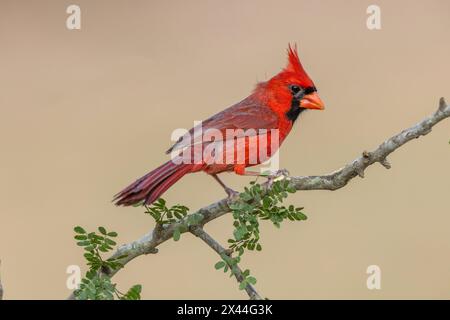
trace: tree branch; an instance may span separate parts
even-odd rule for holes
[[[376,149],[370,152],[364,151],[362,155],[342,168],[335,171],[327,175],[317,176],[308,176],[288,177],[292,186],[299,190],[336,190],[346,186],[348,182],[357,176],[364,177],[364,172],[366,168],[375,163],[379,163],[389,170],[390,165],[387,160],[387,156],[406,143],[429,133],[434,125],[446,118],[450,117],[450,105],[446,105],[445,99],[441,97],[438,110],[434,113],[415,125],[386,140]],[[169,225],[161,226],[156,228],[134,242],[120,246],[111,258],[115,258],[125,255],[127,256],[119,261],[124,265],[138,256],[158,252],[157,247],[162,243],[172,238],[175,229],[186,224],[187,218],[185,218],[179,222]],[[192,214],[200,214],[204,217],[199,226],[201,228],[207,223],[231,211],[229,207],[229,200],[225,198],[200,209]],[[117,270],[104,270],[105,273],[111,277],[119,271]],[[263,185],[266,191],[270,189],[271,185],[267,183]],[[68,299],[74,299],[73,293]]]
[[[191,233],[198,237],[202,240],[217,253],[221,256],[224,254],[229,256],[229,252],[224,248],[214,239],[207,233],[205,232],[203,228],[197,226],[190,229]],[[257,292],[255,288],[250,284],[246,284],[245,290],[251,300],[262,300],[261,296]],[[244,279],[243,273],[239,266],[235,264],[233,274],[238,282],[241,283]],[[228,267],[233,270],[233,265]]]
[[[385,168],[390,169],[391,166],[387,160],[387,156],[403,145],[411,140],[416,139],[429,133],[434,125],[446,118],[450,117],[450,105],[446,105],[445,99],[441,97],[438,110],[430,116],[413,126],[405,130],[383,142],[378,148],[371,152],[364,151],[362,155],[344,167],[328,175],[320,176],[293,177],[292,182],[297,190],[336,190],[346,186],[350,180],[357,176],[364,177],[364,172],[367,167],[377,162],[384,166]]]

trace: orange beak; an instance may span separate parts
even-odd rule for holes
[[[300,101],[301,107],[309,109],[323,110],[325,107],[323,101],[322,101],[316,91],[312,93],[307,95]]]

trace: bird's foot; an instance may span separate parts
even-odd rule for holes
[[[271,187],[274,182],[278,180],[282,180],[288,177],[289,177],[289,171],[286,169],[280,169],[275,172],[268,175],[267,178],[267,184],[269,188]]]
[[[279,170],[274,174],[279,177],[281,176],[285,177],[289,177],[290,174],[288,170],[286,169],[281,169]]]

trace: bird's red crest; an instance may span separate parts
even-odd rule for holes
[[[312,81],[307,74],[303,67],[301,63],[298,54],[297,48],[296,44],[293,48],[289,43],[288,50],[288,63],[285,69],[284,69],[282,73],[284,73],[287,77],[289,73],[290,74],[294,74],[296,78],[300,81],[303,86],[314,86],[313,82]]]

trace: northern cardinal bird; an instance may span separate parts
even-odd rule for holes
[[[193,128],[176,142],[166,153],[176,154],[172,159],[134,182],[114,197],[117,205],[151,204],[182,177],[189,173],[203,171],[213,176],[230,196],[235,192],[229,188],[218,178],[217,174],[226,171],[232,171],[240,175],[259,175],[255,172],[247,172],[245,168],[262,163],[273,155],[289,133],[300,113],[307,109],[324,109],[324,105],[317,93],[316,87],[303,68],[298,57],[297,48],[292,48],[289,44],[287,66],[280,72],[269,80],[258,84],[251,95],[240,102],[216,114],[202,123],[202,134],[196,133],[198,128]],[[204,157],[196,162],[183,162],[181,153],[192,155],[198,154],[198,149],[217,147],[231,141],[232,145],[227,148],[218,148],[210,156]],[[257,147],[250,142],[251,138],[258,142],[267,141],[267,156],[257,156],[255,161],[250,161],[250,153],[258,153]],[[254,129],[253,133],[246,136],[239,134],[228,138],[227,132],[231,129]],[[204,136],[211,128],[222,134],[222,138],[218,138],[206,140]],[[245,156],[243,161],[237,161],[236,154],[242,152]],[[223,161],[227,153],[235,156]],[[273,147],[271,143],[272,136],[277,144]],[[273,129],[277,129],[278,137],[273,134]]]

